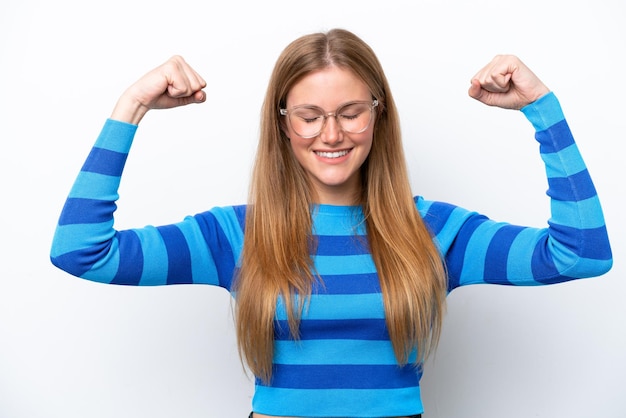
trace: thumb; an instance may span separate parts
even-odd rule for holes
[[[471,79],[471,84],[468,90],[468,92],[469,96],[479,101],[485,92],[482,88],[481,84],[478,79]]]
[[[196,92],[195,92],[192,97],[194,103],[202,103],[206,101],[206,92],[205,94],[204,90],[200,90]]]
[[[164,109],[177,107],[191,104],[202,103],[206,100],[206,93],[202,90],[198,90],[188,95],[181,95],[178,97],[173,96],[169,94],[169,91],[165,94],[159,98],[158,102],[153,107],[159,109]]]
[[[166,97],[164,102],[162,104],[162,108],[169,108],[188,105],[191,104],[196,104],[205,102],[206,98],[206,94],[203,90],[199,90],[190,95],[176,98],[170,97]]]

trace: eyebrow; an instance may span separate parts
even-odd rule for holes
[[[300,104],[298,105],[293,106],[289,107],[286,107],[286,109],[304,108],[317,109],[318,109],[326,113],[328,113],[325,109],[320,106],[312,104]],[[337,108],[336,106],[335,110],[339,109],[348,105],[360,103],[370,103],[375,99],[371,99],[369,100],[353,100],[340,104]]]

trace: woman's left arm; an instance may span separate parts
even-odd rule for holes
[[[443,237],[450,278],[450,290],[458,286],[475,283],[494,283],[520,285],[549,284],[580,278],[599,276],[607,272],[612,266],[612,256],[603,214],[595,187],[565,119],[557,98],[516,56],[498,56],[473,78],[469,93],[474,98],[488,105],[521,110],[535,128],[535,137],[540,144],[540,152],[546,168],[551,211],[548,228],[530,228],[495,222],[483,216],[457,208],[448,210],[447,224],[457,226],[448,229],[448,237]],[[432,216],[436,206],[430,210]]]

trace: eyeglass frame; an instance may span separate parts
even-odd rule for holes
[[[321,107],[313,106],[307,104],[295,106],[290,109],[284,108],[279,108],[279,112],[281,116],[288,116],[287,119],[291,125],[291,121],[289,115],[290,112],[298,109],[304,108],[319,109],[323,118],[323,122],[319,130],[315,134],[303,136],[296,132],[302,139],[310,139],[319,135],[323,130],[329,117],[334,117],[338,125],[343,131],[354,134],[358,134],[363,132],[368,129],[372,121],[372,115],[371,115],[375,108],[379,106],[379,101],[375,99],[372,101],[353,101],[342,104],[333,112],[326,112]],[[346,131],[338,118],[338,111],[345,107],[354,104],[368,104],[369,106],[370,118],[367,125],[364,128],[357,132]]]

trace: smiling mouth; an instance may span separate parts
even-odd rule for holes
[[[351,151],[349,150],[343,150],[339,151],[331,152],[315,151],[316,156],[317,155],[321,157],[333,159],[342,157],[346,155]]]

